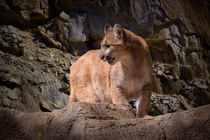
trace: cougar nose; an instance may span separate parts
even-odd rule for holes
[[[99,58],[103,60],[104,59],[104,55],[100,53],[99,56]]]

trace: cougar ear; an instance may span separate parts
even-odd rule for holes
[[[114,28],[114,34],[117,39],[124,39],[125,33],[121,26],[119,24],[115,24],[113,30]]]
[[[105,24],[104,30],[104,34],[105,34],[111,29],[113,28],[108,24],[106,26]]]

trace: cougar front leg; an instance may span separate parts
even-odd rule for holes
[[[140,96],[136,101],[136,116],[140,118],[146,116],[144,115],[148,115],[150,106],[151,94],[151,90],[146,90],[145,92],[144,90]]]
[[[129,103],[126,98],[126,94],[122,86],[116,85],[112,85],[111,88],[110,93],[111,91],[110,95],[111,93],[112,103],[114,104],[118,104],[129,105]]]

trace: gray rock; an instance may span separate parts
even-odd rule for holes
[[[157,71],[157,75],[161,76],[162,74],[163,76],[163,71],[159,70]]]
[[[11,91],[7,93],[8,98],[12,99],[13,100],[19,99],[18,98],[15,91],[13,91],[18,89],[14,89],[11,93]]]
[[[179,94],[182,88],[182,82],[179,80],[174,80],[172,76],[166,76],[164,75],[160,77],[161,85],[162,85],[162,89],[164,94]]]
[[[180,102],[182,104],[183,108],[188,110],[193,108],[192,105],[189,104],[186,99],[182,96],[179,97],[181,97]]]
[[[197,78],[195,79],[186,83],[188,84],[184,86],[188,88],[184,88],[181,93],[184,97],[187,97],[187,102],[194,107],[200,106],[201,105],[208,104],[210,101],[210,94],[209,94],[207,82],[209,80],[205,80],[197,79]]]
[[[200,64],[200,60],[196,52],[194,52],[190,53],[190,54],[187,58],[188,62],[192,65],[199,65]]]
[[[59,16],[60,19],[66,22],[69,22],[70,18],[70,16],[64,12],[61,12]]]
[[[46,102],[48,101],[42,100],[40,106],[42,111],[52,111],[53,109],[52,105],[49,104],[51,103]]]
[[[0,107],[5,107],[15,109],[24,110],[24,106],[21,102],[21,92],[19,88],[10,89],[10,87],[5,86],[2,82],[2,85],[0,87]]]
[[[198,40],[196,36],[195,35],[191,35],[193,36],[190,36],[188,41],[190,50],[197,51],[199,51],[200,48]]]
[[[64,12],[62,12],[59,17],[60,17],[63,27],[63,36],[67,39],[72,42],[84,42],[89,40],[89,34],[87,20],[87,16],[84,12],[84,14],[81,14],[73,13],[69,15]]]
[[[4,107],[11,107],[11,100],[10,100],[7,98],[3,98],[2,102],[4,103],[2,103]]]
[[[51,83],[48,85],[40,86],[42,95],[44,95],[45,98],[48,99],[49,102],[53,103],[54,106],[59,109],[60,108],[64,107],[65,103],[66,105],[68,100],[68,95],[65,94],[60,91],[61,87],[62,86],[58,83]]]
[[[151,42],[152,44],[150,49],[152,58],[153,58],[153,60],[157,62],[158,61],[163,63],[167,63],[172,64],[175,62],[180,63],[179,58],[179,57],[177,56],[182,55],[180,51],[179,45],[178,47],[173,41],[169,39],[170,40],[166,39],[167,40],[163,39],[157,39],[157,41]]]
[[[175,44],[179,46],[180,46],[179,39],[177,37],[173,37],[172,39]]]
[[[185,34],[184,38],[185,44],[187,51],[192,52],[196,52],[200,50],[201,48],[200,47],[200,43],[198,39],[195,35],[187,36]]]
[[[174,24],[170,26],[170,30],[172,34],[177,36],[181,36],[179,32],[179,31],[178,27]]]
[[[163,104],[168,104],[169,102],[169,100],[163,100]]]
[[[68,48],[66,49],[71,49],[72,53],[73,53],[76,55],[81,55],[87,52],[87,46],[85,42],[87,42],[89,39],[89,32],[88,25],[87,14],[85,13],[77,14],[79,13],[72,12],[71,14],[67,14],[64,12],[63,12],[59,15],[59,19],[57,22],[58,31],[57,34],[59,38],[59,40]]]
[[[209,72],[208,72],[206,63],[203,59],[201,53],[191,52],[186,58],[186,59],[188,63],[189,64],[191,65],[193,73],[195,78],[199,78],[206,79],[208,76],[209,78]]]
[[[65,74],[64,79],[65,77],[65,80],[69,81],[69,78],[70,74]]]
[[[167,113],[176,111],[181,110],[192,109],[193,107],[193,106],[189,104],[187,100],[181,95],[172,94],[170,95],[166,95],[158,94],[154,92],[152,92],[151,102],[150,111],[150,115],[156,115],[165,114]]]
[[[173,76],[169,75],[168,75],[165,77],[169,80],[173,80],[174,79]]]
[[[164,13],[158,8],[160,5],[161,4],[157,1],[145,1],[131,0],[130,3],[132,17],[136,19],[136,21],[140,24],[151,24],[160,23],[158,22],[159,20],[154,17],[158,16],[160,19],[164,20],[167,20],[167,18],[165,18]]]
[[[171,34],[169,29],[167,28],[163,28],[165,29],[160,30],[158,34],[158,38],[161,39],[171,39],[171,35],[169,34]]]
[[[203,83],[202,85],[201,81],[195,80],[194,82],[193,80],[193,85],[197,87],[198,88],[207,90],[206,89],[210,86],[208,86],[205,84]]]
[[[22,56],[24,53],[24,46],[19,45],[23,40],[23,38],[18,34],[18,30],[12,26],[1,26],[0,29],[0,50],[4,51],[4,52],[19,56]]]

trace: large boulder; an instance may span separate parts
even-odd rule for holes
[[[157,116],[158,117],[135,118],[128,106],[119,106],[108,104],[99,104],[77,103],[71,103],[65,108],[55,113],[45,113],[41,112],[33,113],[26,113],[15,110],[4,109],[0,110],[0,120],[4,120],[0,124],[0,130],[1,132],[0,139],[32,139],[30,140],[38,139],[55,139],[59,140],[66,139],[86,140],[105,139],[134,140],[138,139],[147,140],[171,139],[202,140],[209,140],[210,124],[209,118],[210,112],[210,105],[208,105],[182,112],[178,112],[165,115]]]

